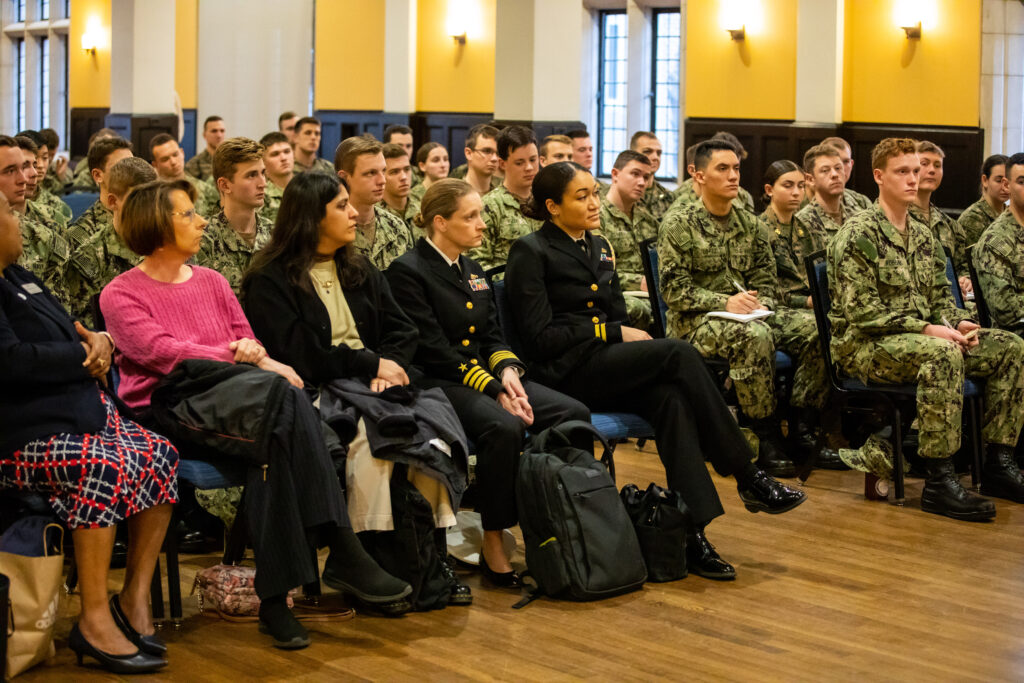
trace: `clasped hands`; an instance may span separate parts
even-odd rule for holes
[[[969,321],[962,321],[957,325],[956,329],[942,325],[929,324],[921,331],[926,335],[948,340],[958,345],[963,353],[968,353],[970,349],[978,345],[979,341],[977,332],[980,328],[979,324]]]

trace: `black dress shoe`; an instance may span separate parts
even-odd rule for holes
[[[707,539],[703,531],[699,531],[688,538],[686,550],[687,558],[687,568],[689,572],[713,580],[735,580],[736,572],[733,566],[721,558],[713,546]]]
[[[453,568],[446,558],[441,558],[441,570],[443,575],[451,590],[450,596],[448,602],[449,605],[468,605],[472,604],[473,598],[471,590],[469,586],[459,580]]]
[[[123,634],[144,653],[161,657],[167,653],[167,647],[164,641],[155,634],[149,635],[144,635],[135,630],[120,606],[118,593],[110,596],[109,607],[115,623]]]
[[[137,674],[153,672],[167,665],[167,660],[139,651],[126,655],[114,655],[99,650],[86,640],[77,623],[71,629],[68,642],[69,647],[76,655],[78,665],[83,665],[83,658],[87,656],[97,660],[103,668],[113,673],[122,674]]]
[[[505,588],[521,588],[523,584],[520,576],[516,571],[503,572],[499,573],[492,570],[488,566],[482,549],[481,548],[479,567],[482,574],[490,583],[498,587]]]
[[[778,514],[786,512],[803,503],[806,499],[806,494],[802,491],[790,488],[775,480],[763,471],[759,471],[753,478],[748,488],[739,490],[739,495],[748,511],[756,513],[762,511],[771,514]]]

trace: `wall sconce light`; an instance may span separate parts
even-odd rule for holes
[[[894,24],[903,30],[907,39],[921,39],[924,28],[933,29],[938,25],[938,13],[936,0],[896,0],[893,9]]]
[[[905,33],[907,39],[920,39],[922,34],[922,27],[921,22],[917,22],[917,24],[912,26],[900,26]]]
[[[721,29],[727,31],[733,41],[744,41],[749,33],[756,36],[763,28],[763,12],[760,0],[720,0],[719,11],[719,24]]]
[[[452,0],[449,4],[446,25],[446,33],[454,40],[456,44],[461,46],[465,45],[467,36],[468,14],[470,10],[465,1]]]
[[[83,51],[95,57],[97,48],[102,38],[102,29],[98,19],[94,17],[88,20],[86,28],[81,37],[81,44]]]
[[[730,35],[732,40],[737,41],[743,41],[745,38],[745,28],[742,24],[737,28],[726,28],[727,31]]]

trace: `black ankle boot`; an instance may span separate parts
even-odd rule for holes
[[[773,417],[756,419],[751,421],[750,428],[758,438],[759,444],[757,466],[772,476],[785,478],[796,476],[796,469],[794,464],[787,454],[779,430],[777,422]]]
[[[274,646],[281,649],[301,649],[307,647],[310,643],[308,631],[298,621],[287,605],[286,596],[281,595],[268,598],[260,602],[259,613],[259,632],[271,635],[274,641]]]
[[[796,448],[801,457],[801,462],[805,463],[813,457],[814,467],[819,469],[838,470],[846,470],[850,469],[842,462],[837,451],[828,447],[821,433],[823,431],[820,425],[820,411],[813,408],[804,407],[799,409],[793,434]]]
[[[992,501],[965,490],[956,475],[950,458],[924,458],[927,476],[921,499],[921,507],[923,511],[947,516],[955,519],[967,521],[986,521],[995,517],[995,507]]]
[[[1007,499],[1019,503],[1024,502],[1024,478],[1015,461],[1014,447],[995,444],[989,444],[981,478],[981,491],[984,495]]]
[[[401,602],[405,604],[404,612],[408,610],[408,601],[402,600],[412,592],[412,587],[406,582],[384,571],[366,551],[351,528],[339,528],[333,534],[329,544],[331,552],[326,562],[322,577],[325,584],[337,590],[371,604],[377,604]]]

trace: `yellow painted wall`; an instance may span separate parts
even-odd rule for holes
[[[69,51],[69,104],[70,108],[83,107],[110,107],[110,58],[111,4],[110,0],[71,0],[70,8]],[[95,25],[99,28],[95,55],[88,54],[82,48],[82,37],[87,25]]]
[[[431,111],[492,113],[494,108],[495,43],[496,29],[496,0],[419,0],[417,12],[417,64],[416,103],[418,111]],[[467,35],[465,45],[459,46],[448,33],[449,12],[462,23]]]
[[[846,121],[940,125],[979,126],[981,0],[931,0],[921,5],[934,7],[933,21],[924,23],[921,40],[908,40],[893,16],[898,4],[909,0],[846,0],[843,117]]]
[[[767,119],[795,119],[797,14],[797,0],[748,0],[736,3],[744,16],[747,39],[735,42],[721,24],[720,15],[727,0],[700,0],[686,3],[686,73],[685,77],[686,115],[692,117]],[[855,4],[860,0],[848,0],[848,4]]]
[[[315,52],[314,109],[384,110],[384,78],[385,0],[317,0],[315,16]]]
[[[180,98],[182,109],[197,109],[197,73],[198,41],[198,0],[176,0],[175,39],[175,88]]]

